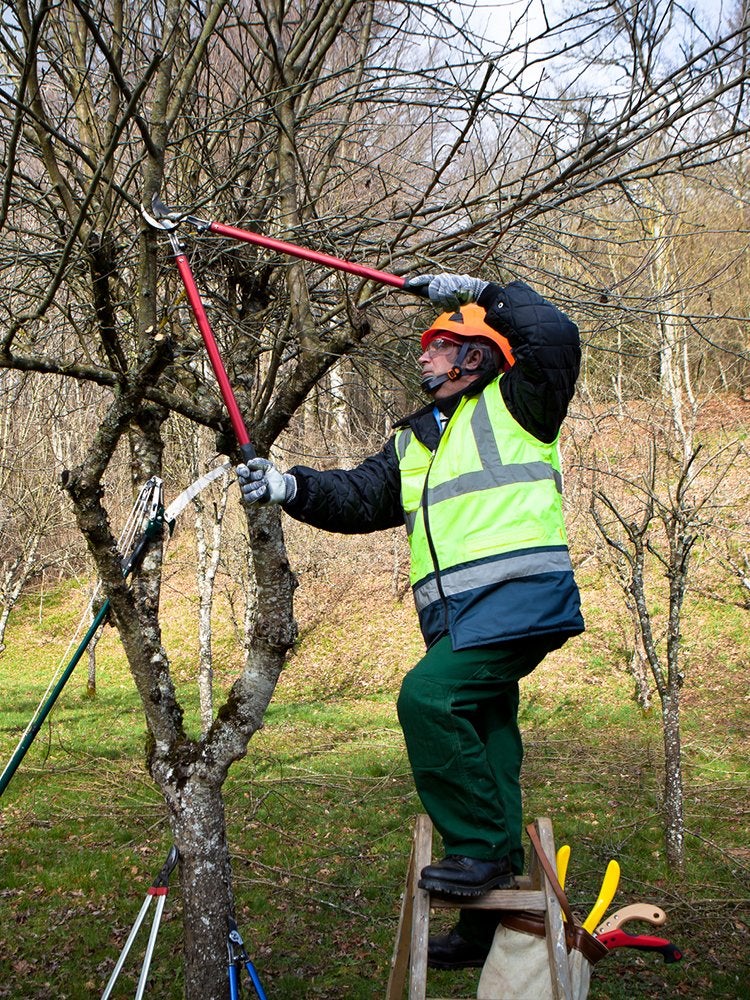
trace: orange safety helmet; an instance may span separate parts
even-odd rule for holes
[[[423,352],[431,342],[443,333],[464,338],[473,339],[477,338],[487,340],[499,348],[507,365],[512,366],[515,361],[509,341],[485,322],[486,310],[473,302],[452,313],[447,312],[438,316],[430,328],[423,333],[421,339],[421,345]]]

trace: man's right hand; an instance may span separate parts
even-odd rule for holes
[[[261,503],[283,503],[294,498],[297,490],[295,477],[288,473],[283,474],[268,460],[261,458],[255,458],[237,466],[236,471],[244,503],[248,504]]]

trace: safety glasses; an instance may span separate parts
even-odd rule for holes
[[[439,355],[446,353],[459,346],[455,341],[439,337],[432,340],[425,349],[425,353],[431,358],[435,358]]]

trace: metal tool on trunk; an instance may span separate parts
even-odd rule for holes
[[[146,898],[134,923],[101,999],[108,1000],[131,947],[142,924],[153,899],[157,900],[154,918],[151,928],[135,996],[135,1000],[140,1000],[143,996],[163,910],[168,892],[168,884],[170,875],[179,860],[179,852],[174,844],[170,849],[164,864],[153,884],[148,890]]]
[[[229,932],[227,942],[229,965],[230,1000],[239,1000],[240,994],[240,966],[244,965],[249,976],[258,1000],[266,1000],[266,996],[255,968],[244,946],[243,940],[239,932],[236,922],[230,917],[229,922]]]
[[[42,700],[28,724],[15,751],[0,775],[0,797],[3,794],[71,676],[91,640],[107,619],[110,607],[108,598],[96,609],[100,585],[97,585],[88,606],[93,618],[85,634],[65,666],[60,665]],[[122,572],[124,577],[136,570],[144,554],[149,541],[157,535],[161,523],[163,496],[163,483],[159,477],[153,476],[142,487],[118,542],[118,549],[121,553]],[[75,642],[75,638],[67,649],[69,654]],[[144,520],[147,525],[136,535]]]
[[[165,523],[173,531],[175,520],[192,499],[219,476],[232,474],[231,462],[210,470],[187,487],[167,508],[163,509],[163,483],[159,477],[153,476],[142,487],[128,522],[118,542],[118,549],[122,552],[121,563],[123,576],[126,577],[136,571],[151,541],[159,537]],[[93,615],[93,620],[65,666],[60,665],[43,698],[27,726],[12,756],[0,775],[0,797],[5,791],[92,639],[106,621],[110,610],[109,598],[105,598],[94,615],[100,585],[98,585],[89,603],[89,610]],[[135,532],[145,518],[146,524],[136,537]],[[75,639],[68,648],[68,654],[75,643]]]

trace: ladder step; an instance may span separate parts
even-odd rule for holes
[[[430,892],[430,907],[437,909],[451,909],[455,908],[485,910],[532,910],[543,911],[546,907],[546,898],[544,892],[540,890],[520,889],[493,890],[476,899],[470,900],[444,899]]]
[[[426,1000],[426,989],[430,911],[445,909],[507,910],[514,911],[527,910],[545,913],[550,971],[553,993],[557,1000],[568,1000],[572,994],[560,905],[535,855],[531,855],[531,876],[516,877],[517,888],[491,891],[473,900],[443,899],[418,887],[420,872],[431,861],[432,843],[432,825],[427,815],[421,814],[416,819],[412,848],[385,1000],[403,1000],[404,992],[408,993],[409,1000]],[[536,824],[544,853],[553,866],[556,861],[551,821],[541,817]]]

